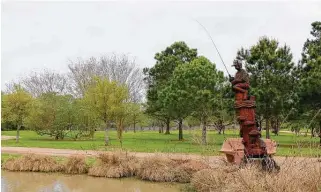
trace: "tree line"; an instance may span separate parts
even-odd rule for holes
[[[312,136],[319,135],[321,144],[321,74],[321,21],[312,22],[311,38],[307,39],[303,46],[302,55],[298,64],[294,63],[290,47],[286,45],[282,45],[275,39],[264,36],[254,45],[248,48],[243,47],[237,51],[235,59],[245,63],[245,67],[250,76],[251,94],[256,96],[257,106],[256,116],[259,127],[263,127],[262,122],[265,121],[266,137],[270,139],[270,127],[277,136],[282,123],[291,122],[288,126],[296,129],[307,124]],[[166,133],[169,133],[169,123],[172,119],[178,122],[179,132],[179,140],[183,139],[182,121],[187,117],[191,116],[197,119],[202,125],[202,142],[206,144],[206,127],[214,118],[220,122],[224,122],[224,114],[233,114],[233,96],[230,84],[221,71],[217,70],[215,64],[204,57],[198,55],[197,49],[189,48],[185,42],[176,42],[164,50],[155,54],[156,63],[153,67],[144,69],[145,79],[147,86],[147,93],[146,112],[154,117],[163,121],[166,125]]]
[[[179,131],[178,139],[183,140],[183,123],[190,126],[201,125],[202,135],[202,143],[206,144],[206,133],[208,126],[213,125],[220,128],[224,127],[224,123],[233,121],[234,112],[233,105],[233,94],[230,83],[221,70],[216,69],[216,64],[205,57],[198,54],[197,48],[190,48],[184,41],[177,41],[154,55],[156,62],[153,67],[141,69],[135,66],[135,61],[125,55],[114,55],[97,58],[91,58],[87,60],[79,59],[68,64],[69,71],[66,75],[46,70],[40,73],[33,73],[19,81],[8,85],[6,91],[2,93],[2,123],[16,125],[18,131],[23,126],[30,128],[43,135],[49,135],[57,139],[62,139],[67,135],[74,138],[87,137],[93,137],[94,131],[98,127],[104,127],[106,131],[105,143],[109,144],[108,131],[111,127],[115,127],[118,132],[118,137],[121,142],[123,130],[131,125],[135,128],[137,123],[152,125],[156,122],[161,127],[165,126],[165,134],[170,134],[171,124],[176,123]],[[303,127],[311,131],[311,136],[320,136],[321,143],[321,43],[321,21],[311,23],[312,31],[303,46],[301,57],[298,63],[294,63],[291,48],[287,45],[281,45],[276,39],[263,36],[253,46],[246,48],[242,47],[237,52],[235,59],[243,62],[250,76],[250,94],[256,96],[257,106],[256,117],[259,127],[265,127],[267,139],[270,137],[270,130],[277,135],[280,128],[285,124],[295,131]]]
[[[108,144],[109,140],[107,132],[112,127],[116,128],[118,135],[118,139],[121,141],[123,129],[127,126],[133,125],[134,129],[137,123],[145,124],[149,119],[143,116],[142,98],[144,93],[143,72],[137,68],[134,61],[127,55],[114,55],[97,58],[91,58],[87,60],[78,59],[77,61],[70,61],[68,73],[62,74],[47,70],[38,73],[34,72],[20,80],[7,85],[7,89],[2,94],[2,127],[12,126],[17,128],[17,142],[19,138],[19,131],[23,126],[35,131],[41,135],[49,135],[57,140],[69,137],[76,139],[87,137],[93,138],[95,130],[104,127],[106,131],[105,143]]]

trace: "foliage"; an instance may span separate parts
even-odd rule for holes
[[[179,65],[186,64],[190,62],[197,57],[197,50],[189,48],[185,42],[175,42],[164,50],[158,53],[156,53],[154,59],[156,60],[156,64],[151,68],[145,68],[144,71],[145,77],[145,81],[147,85],[147,96],[146,110],[147,114],[155,117],[163,121],[167,124],[166,133],[169,134],[169,124],[171,117],[170,111],[167,110],[167,108],[164,108],[163,101],[159,97],[160,92],[166,87],[173,74],[174,69]]]
[[[126,120],[126,126],[133,126],[134,132],[136,132],[136,125],[142,122],[144,118],[143,113],[142,105],[141,104],[133,103],[128,103],[126,106],[127,113]]]
[[[30,114],[26,120],[26,125],[35,131],[40,135],[48,135],[55,138],[56,140],[60,139],[64,139],[64,138],[70,131],[76,119],[76,114],[73,110],[73,97],[66,95],[67,96],[58,95],[55,93],[47,93],[43,94],[33,102],[30,109]]]
[[[321,84],[321,30],[321,21],[316,21],[311,24],[312,28],[311,32],[312,38],[307,40],[304,45],[302,54],[302,58],[300,62],[298,67],[300,83],[300,110],[302,119],[308,119],[309,123],[313,133],[313,127],[317,127],[319,131],[320,139],[320,146],[321,144],[321,114],[319,110],[321,110],[321,88],[320,90]],[[313,124],[320,124],[314,126]]]
[[[94,112],[90,107],[91,106],[87,105],[84,99],[75,99],[73,102],[73,112],[75,115],[75,121],[72,126],[71,129],[72,132],[69,134],[72,138],[76,139],[82,137],[91,137],[93,140],[94,136],[95,130],[100,127],[103,123],[97,116]]]
[[[279,120],[282,113],[289,110],[295,101],[296,97],[296,83],[293,73],[294,64],[292,61],[292,54],[289,47],[286,45],[280,47],[277,40],[266,38],[268,37],[261,37],[257,44],[248,49],[243,48],[237,52],[237,59],[246,62],[246,68],[250,75],[251,89],[252,94],[256,96],[257,100],[257,113],[260,117],[262,115],[266,120],[267,137],[269,137],[269,125],[271,118]]]
[[[125,85],[120,85],[114,81],[109,81],[108,79],[95,77],[94,82],[86,91],[84,99],[86,103],[90,108],[96,114],[98,118],[104,122],[106,127],[106,131],[105,144],[108,145],[109,143],[108,132],[107,132],[110,127],[112,123],[115,123],[119,131],[119,139],[121,138],[121,134],[123,127],[124,119],[126,114],[125,110],[126,108],[124,105],[128,97],[128,91]]]
[[[28,112],[29,105],[32,101],[32,96],[25,91],[20,85],[15,85],[14,90],[12,93],[2,95],[2,100],[1,104],[2,106],[1,121],[9,123],[10,122],[16,125],[17,126],[17,130],[16,141],[19,142],[19,132],[20,128],[24,125],[24,122],[28,115],[29,111]]]
[[[218,72],[210,61],[204,57],[200,57],[195,59],[189,64],[177,66],[174,71],[172,79],[170,81],[168,86],[162,90],[160,97],[164,104],[164,108],[171,112],[171,116],[177,119],[181,120],[190,115],[197,117],[204,124],[203,131],[203,144],[206,144],[206,127],[208,119],[218,107],[220,104],[221,90],[221,84],[224,80],[222,72]]]

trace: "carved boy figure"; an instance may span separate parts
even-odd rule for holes
[[[233,90],[244,93],[243,101],[247,99],[247,95],[248,91],[247,90],[249,87],[249,76],[247,72],[243,69],[242,68],[242,64],[240,61],[236,60],[234,60],[234,62],[232,66],[235,66],[235,68],[237,71],[235,75],[235,77],[230,77],[230,82],[231,82],[233,86]]]

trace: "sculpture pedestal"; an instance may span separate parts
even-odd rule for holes
[[[245,154],[244,151],[244,146],[242,142],[242,138],[229,138],[225,140],[222,147],[220,151],[221,152],[225,154],[229,163],[234,163],[238,165],[240,165]],[[267,154],[270,156],[274,155],[276,152],[276,146],[277,146],[276,142],[270,139],[263,139],[264,143],[265,142],[267,150]]]

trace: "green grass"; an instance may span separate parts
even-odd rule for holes
[[[10,158],[15,158],[20,156],[22,155],[10,154],[2,154],[1,152],[1,164],[6,161]]]
[[[178,131],[172,131],[170,135],[159,134],[157,131],[139,131],[135,133],[131,132],[124,132],[123,137],[123,148],[129,151],[144,152],[160,152],[183,153],[189,153],[207,155],[218,155],[224,140],[230,137],[238,137],[238,131],[226,131],[226,135],[220,135],[215,131],[208,131],[208,146],[203,146],[199,144],[201,132],[199,131],[184,131],[184,141],[178,141]],[[120,148],[120,144],[117,138],[117,134],[114,130],[109,132],[111,142],[111,146],[104,146],[104,132],[100,131],[97,131],[93,140],[80,140],[76,141],[68,139],[57,141],[47,136],[40,136],[32,131],[20,131],[21,138],[19,143],[16,143],[15,140],[6,140],[1,142],[2,146],[25,147],[37,147],[50,148],[67,149],[90,150],[112,150]],[[282,133],[278,136],[271,136],[272,139],[277,141],[278,145],[277,152],[277,156],[321,156],[321,149],[318,147],[320,139],[301,136],[296,136],[290,133]],[[2,131],[1,135],[13,136],[17,133],[14,131]]]

